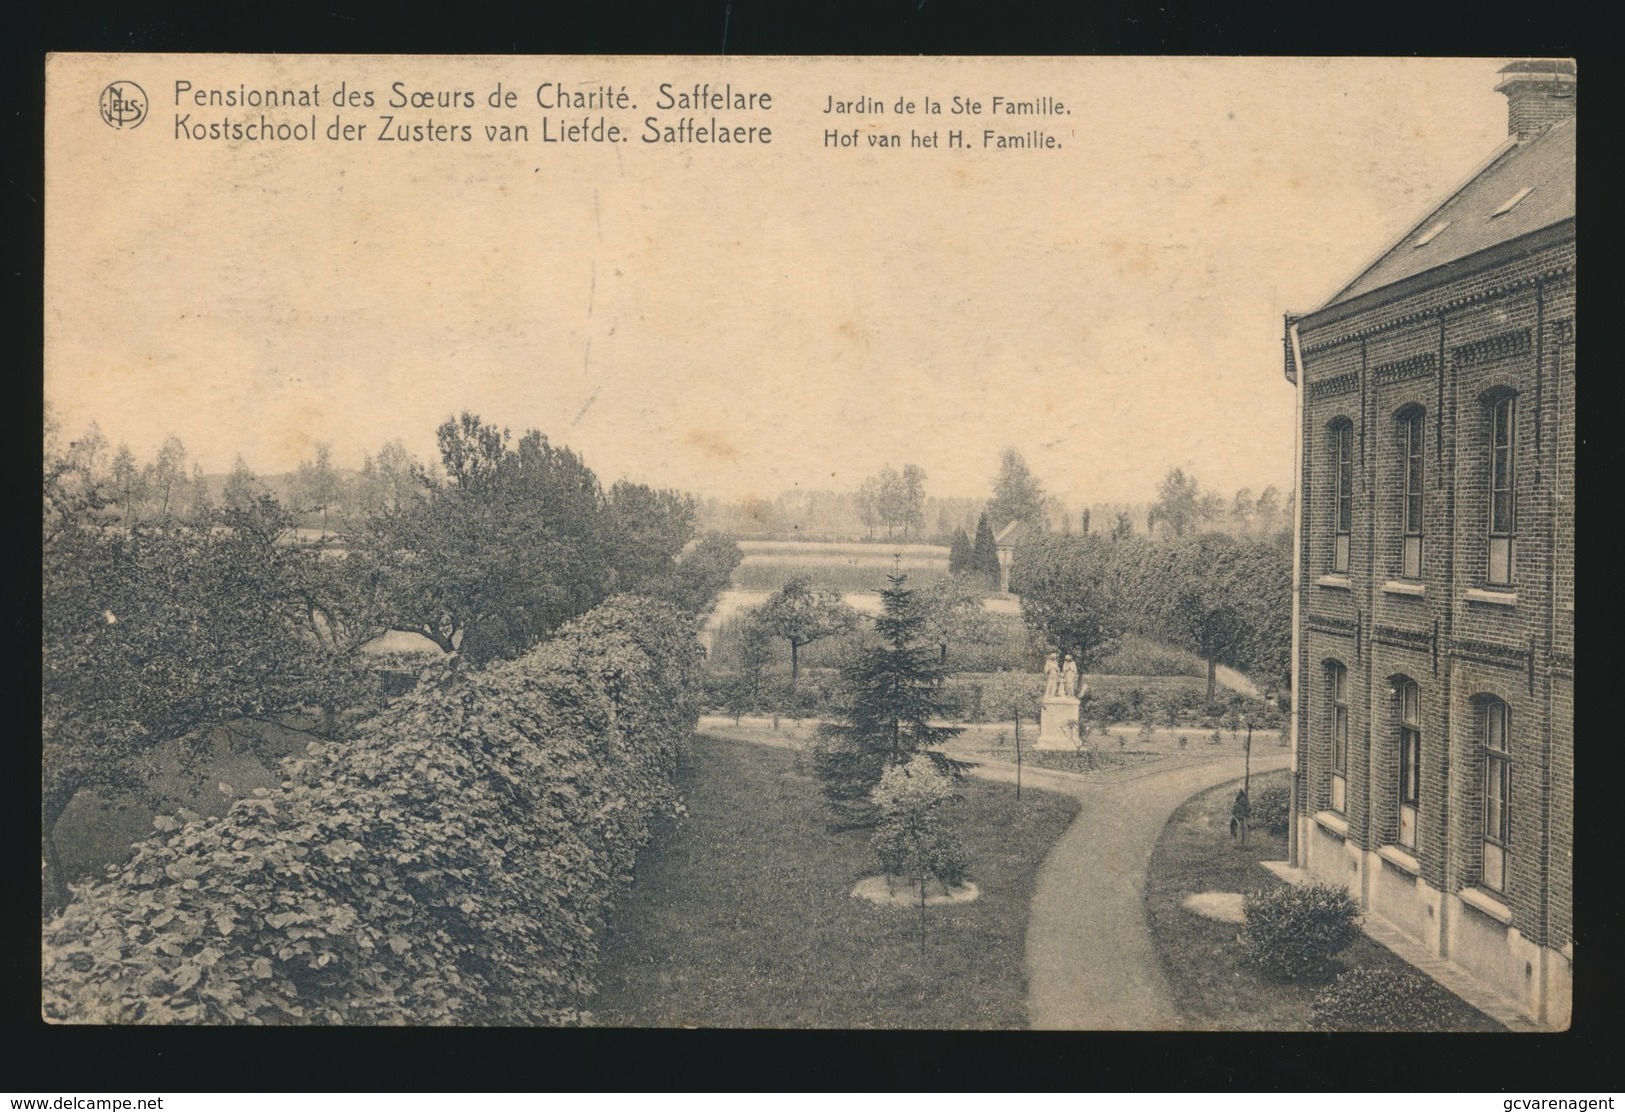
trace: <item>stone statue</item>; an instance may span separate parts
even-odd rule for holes
[[[1047,657],[1045,663],[1045,675],[1046,679],[1044,697],[1049,698],[1059,693],[1060,674],[1056,652],[1051,652]]]
[[[1069,653],[1065,658],[1064,666],[1061,673],[1059,694],[1069,697],[1077,697],[1078,673],[1077,665]]]

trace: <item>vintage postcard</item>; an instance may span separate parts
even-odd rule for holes
[[[1576,64],[1554,58],[817,58],[55,54],[46,65],[42,1016],[51,1023],[1273,1031],[1567,1029],[1572,980]]]

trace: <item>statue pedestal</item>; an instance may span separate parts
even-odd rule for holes
[[[1041,708],[1040,734],[1033,748],[1071,750],[1078,748],[1078,735],[1077,730],[1080,711],[1080,700],[1075,697],[1058,695],[1044,697]]]

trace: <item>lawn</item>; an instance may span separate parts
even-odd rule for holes
[[[1286,855],[1286,837],[1254,829],[1245,848],[1228,835],[1230,812],[1239,781],[1215,787],[1187,801],[1169,818],[1153,853],[1145,887],[1148,920],[1177,1007],[1192,1029],[1287,1031],[1312,1031],[1311,1004],[1321,986],[1276,981],[1243,964],[1236,939],[1239,926],[1200,917],[1181,906],[1184,896],[1202,891],[1247,892],[1284,884],[1258,865],[1261,860],[1283,860]],[[1412,967],[1380,944],[1362,935],[1338,957],[1341,967],[1405,971]],[[1441,1009],[1450,1030],[1499,1031],[1505,1028],[1437,985]],[[1288,783],[1285,771],[1255,776],[1251,784],[1254,798],[1269,785]]]
[[[906,562],[946,562],[950,550],[945,546],[923,543],[878,540],[866,542],[740,540],[739,545],[746,558],[757,557],[828,558],[851,557],[882,559],[889,564],[894,553],[901,555]]]
[[[776,748],[701,734],[695,737],[680,774],[688,814],[660,831],[639,860],[637,880],[621,904],[604,946],[595,1018],[600,1025],[801,1028],[1009,1029],[1026,1027],[1025,934],[1036,869],[1077,809],[1068,797],[1030,790],[1017,808],[1010,786],[967,778],[958,817],[978,901],[929,908],[923,952],[918,910],[878,907],[849,896],[856,881],[877,871],[863,830],[831,832],[816,787],[794,747]]]
[[[888,586],[887,576],[897,569],[908,575],[910,586],[918,588],[947,574],[948,548],[933,545],[796,542],[741,542],[744,558],[734,571],[731,586],[738,589],[775,591],[796,575],[809,576],[815,586],[847,592],[875,592]]]

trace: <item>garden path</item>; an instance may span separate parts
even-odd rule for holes
[[[1077,817],[1050,852],[1038,874],[1027,935],[1029,1027],[1044,1030],[1172,1030],[1181,1027],[1150,935],[1143,898],[1144,878],[1157,837],[1173,811],[1188,798],[1208,788],[1243,775],[1244,759],[1237,756],[1157,771],[1110,783],[1091,782],[1084,777],[1027,766],[1022,777],[1027,785],[1070,794],[1081,802]],[[1290,753],[1272,745],[1252,752],[1252,772],[1260,773],[1287,766]],[[1014,766],[989,761],[973,769],[978,776],[1013,780]]]

